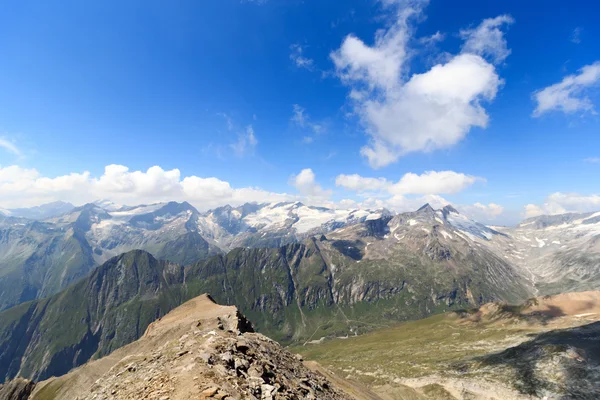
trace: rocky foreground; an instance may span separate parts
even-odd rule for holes
[[[13,381],[0,388],[0,399],[80,399],[155,399],[159,400],[200,399],[344,399],[351,398],[336,387],[322,375],[307,368],[297,356],[282,348],[279,344],[264,336],[254,332],[252,326],[235,308],[215,304],[209,296],[203,295],[187,302],[149,326],[142,338],[101,359],[89,362],[61,377],[49,379],[34,385],[23,380]],[[18,389],[2,397],[2,392],[10,386]]]

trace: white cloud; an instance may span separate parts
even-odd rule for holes
[[[293,114],[291,120],[294,123],[301,127],[305,127],[307,122],[307,116],[305,116],[305,109],[299,105],[294,103],[293,108]]]
[[[291,52],[290,54],[290,58],[298,68],[304,68],[312,71],[314,64],[314,60],[304,56],[304,47],[299,44],[292,44],[290,47]]]
[[[538,216],[543,215],[545,214],[544,210],[540,207],[534,204],[528,204],[524,206],[524,211],[523,215],[525,218],[529,218]]]
[[[347,175],[338,175],[336,179],[336,185],[345,189],[356,192],[365,199],[356,205],[361,208],[375,208],[384,207],[399,212],[414,211],[427,202],[434,208],[439,209],[451,203],[439,194],[454,194],[464,190],[478,181],[485,181],[485,179],[452,171],[430,171],[419,175],[412,173],[408,173],[395,183],[384,178],[377,178],[363,177],[357,174]],[[455,204],[456,208],[466,215],[479,221],[491,222],[504,213],[504,207],[494,203],[486,204],[476,203],[471,205]]]
[[[60,200],[81,204],[103,198],[122,204],[134,205],[170,201],[188,201],[200,210],[204,210],[228,204],[235,206],[248,202],[275,202],[300,200],[308,204],[328,206],[338,208],[377,208],[384,207],[397,211],[411,211],[428,202],[436,209],[450,203],[438,194],[414,195],[410,193],[441,192],[453,192],[467,185],[468,175],[450,173],[456,183],[450,184],[441,178],[447,171],[419,175],[421,182],[415,183],[412,178],[404,178],[395,183],[381,178],[367,178],[356,175],[340,175],[336,180],[337,185],[362,194],[363,200],[345,199],[333,204],[331,200],[332,190],[324,189],[317,181],[314,173],[309,167],[290,179],[290,184],[296,188],[299,194],[278,193],[267,191],[257,187],[233,188],[229,182],[214,177],[182,176],[178,169],[166,170],[154,165],[145,171],[132,171],[124,165],[108,165],[100,176],[94,177],[89,172],[73,173],[55,177],[42,176],[36,169],[28,169],[12,165],[0,169],[0,208],[27,207]],[[475,217],[488,216],[490,220],[499,213],[498,206],[491,204],[486,206],[477,204],[472,207],[457,205],[458,209]],[[399,191],[408,193],[397,193],[394,188],[400,181],[405,189]],[[437,173],[438,187],[434,189],[433,178]]]
[[[583,195],[575,193],[565,193],[557,192],[548,196],[542,205],[528,204],[525,207],[524,216],[528,218],[541,215],[549,215],[560,214],[568,212],[583,212],[600,211],[600,195],[595,194],[587,195]]]
[[[584,159],[585,162],[592,163],[600,163],[600,157],[591,157]]]
[[[35,169],[26,169],[15,165],[2,168],[0,165],[0,184],[5,183],[11,183],[18,182],[24,180],[31,180],[36,178],[39,176],[39,172]]]
[[[500,28],[509,21],[507,16],[486,20],[475,30],[462,32],[467,41],[462,54],[453,57],[444,64],[437,64],[427,72],[410,76],[407,64],[410,52],[408,45],[411,38],[410,19],[420,15],[423,2],[394,2],[388,0],[387,5],[395,5],[397,10],[396,19],[388,29],[378,31],[373,46],[367,45],[360,39],[352,35],[347,36],[339,49],[331,54],[339,78],[350,87],[349,98],[353,102],[355,111],[371,139],[369,144],[361,149],[361,153],[375,169],[394,162],[404,154],[416,151],[428,151],[450,147],[464,138],[472,127],[486,128],[489,119],[481,102],[493,100],[502,83],[493,65],[477,54],[492,55],[496,59],[508,53]]]
[[[391,187],[390,192],[397,194],[421,194],[425,195],[434,194],[454,194],[459,192],[474,184],[478,180],[484,179],[461,173],[457,173],[453,171],[429,171],[420,175],[409,173],[405,174],[399,181]]]
[[[290,118],[291,123],[301,128],[305,128],[309,129],[313,132],[313,136],[306,135],[302,139],[302,143],[307,144],[313,143],[316,137],[324,132],[326,130],[322,124],[313,122],[309,115],[307,114],[305,109],[297,104],[293,104],[293,113],[291,119]]]
[[[134,196],[149,197],[161,197],[168,196],[179,197],[181,188],[179,183],[180,179],[180,172],[177,168],[166,172],[161,168],[157,166],[150,167],[146,172],[138,171],[130,171],[127,167],[120,165],[109,165],[105,167],[105,173],[98,179],[93,180],[94,187],[102,192],[115,194],[121,196],[128,196],[132,193]]]
[[[419,41],[424,44],[430,46],[442,41],[445,39],[446,35],[442,33],[438,30],[436,33],[429,36],[420,38]]]
[[[504,213],[504,207],[495,203],[483,204],[478,202],[471,205],[462,205],[458,206],[459,211],[464,213],[474,219],[478,221],[492,221]]]
[[[319,134],[323,132],[324,128],[322,124],[317,123],[313,122],[309,115],[306,113],[306,109],[297,104],[293,104],[293,113],[291,119],[290,119],[292,123],[302,128],[310,128],[315,134]]]
[[[250,125],[246,127],[245,132],[238,135],[238,140],[235,142],[230,144],[230,147],[238,157],[242,157],[247,154],[253,154],[257,144],[259,143],[255,135],[253,127]]]
[[[455,194],[467,188],[472,185],[477,181],[483,181],[485,179],[452,171],[428,171],[420,175],[412,173],[407,173],[397,182],[391,182],[383,178],[375,178],[363,177],[357,174],[349,175],[339,175],[336,179],[336,185],[352,191],[356,191],[360,193],[366,193],[378,191],[384,191],[394,195],[424,195]]]
[[[537,104],[532,116],[538,117],[547,112],[552,111],[561,111],[568,114],[580,111],[595,113],[594,106],[592,102],[586,93],[590,88],[597,85],[600,81],[600,60],[593,63],[580,69],[577,74],[568,75],[560,82],[537,91],[533,93],[533,99]]]
[[[18,156],[22,156],[22,153],[18,147],[12,142],[7,139],[0,137],[0,148],[2,148]]]
[[[281,193],[275,193],[252,187],[232,188],[228,182],[212,177],[189,176],[182,179],[179,169],[165,170],[158,166],[154,166],[145,171],[131,171],[124,165],[108,165],[101,176],[93,178],[89,172],[69,174],[52,178],[43,176],[35,169],[27,169],[16,166],[8,166],[0,169],[0,206],[4,208],[27,207],[58,200],[70,201],[76,204],[81,204],[101,198],[105,198],[121,204],[138,204],[165,201],[188,201],[200,209],[208,209],[226,204],[237,205],[253,201],[261,202],[272,201],[297,200],[298,196]]]
[[[399,85],[400,74],[408,58],[407,44],[411,37],[410,18],[420,15],[425,1],[412,1],[400,2],[386,1],[387,5],[396,8],[395,19],[389,28],[377,31],[373,47],[368,45],[354,35],[348,35],[344,40],[340,48],[330,55],[334,63],[339,77],[350,86],[358,82],[366,85],[368,89],[390,89]]]
[[[576,27],[573,31],[571,35],[570,40],[572,43],[579,44],[581,43],[581,33],[583,30],[584,29],[580,27]]]
[[[343,174],[337,176],[335,181],[337,186],[342,187],[348,190],[356,191],[360,193],[384,190],[388,190],[391,184],[386,178],[379,178],[363,177],[357,174],[347,175]]]
[[[314,172],[309,168],[305,168],[297,175],[291,178],[291,184],[297,189],[299,193],[310,198],[325,199],[331,196],[332,193],[331,190],[325,190],[316,182],[316,178]]]
[[[514,22],[513,18],[508,15],[501,15],[494,18],[484,19],[477,28],[471,29],[461,30],[460,35],[465,41],[462,48],[463,52],[490,58],[492,62],[497,64],[501,63],[509,56],[511,52],[507,47],[507,43],[504,37],[504,33],[501,28]]]

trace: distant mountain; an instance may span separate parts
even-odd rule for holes
[[[397,321],[419,318],[447,310],[475,306],[493,300],[519,301],[528,297],[531,289],[527,277],[490,251],[472,244],[467,234],[451,224],[441,211],[426,207],[416,212],[370,219],[297,243],[288,244],[278,248],[238,248],[225,255],[217,255],[184,267],[156,259],[144,251],[132,251],[109,260],[84,279],[50,298],[23,304],[0,313],[0,377],[12,378],[15,374],[36,379],[62,374],[92,357],[101,356],[140,337],[148,324],[184,301],[203,293],[210,293],[219,303],[235,305],[256,324],[258,330],[286,343],[364,332]],[[138,223],[151,224],[154,219],[149,218]],[[171,205],[179,210],[186,205]]]
[[[95,266],[114,256],[133,249],[142,249],[152,252],[156,257],[184,264],[193,262],[221,252],[219,248],[208,243],[199,233],[193,222],[200,214],[187,203],[173,203],[125,207],[109,212],[95,204],[88,204],[73,209],[67,213],[42,221],[11,217],[0,217],[0,310],[31,300],[51,295],[86,275]]]
[[[530,274],[532,280],[535,284],[536,294],[543,295],[574,291],[596,290],[600,288],[600,212],[578,214],[574,213],[537,217],[528,219],[514,228],[499,228],[506,236],[500,237],[492,241],[490,248],[510,262]]]
[[[85,276],[95,264],[92,249],[85,237],[85,233],[74,224],[67,226],[59,227],[51,223],[12,217],[0,217],[0,310],[34,299],[48,296],[78,280]]]
[[[384,215],[393,215],[390,211],[384,209],[378,210],[348,209],[332,209],[321,207],[307,206],[300,202],[280,202],[282,203],[248,204],[235,208],[228,206],[218,208],[204,213],[198,221],[198,228],[204,237],[211,240],[225,251],[238,247],[277,247],[285,244],[297,242],[314,235],[328,232],[344,226],[362,222],[369,218],[378,218]]]
[[[107,211],[117,211],[123,208],[127,208],[127,206],[124,206],[120,204],[118,204],[106,199],[101,199],[93,202],[91,203]]]
[[[64,214],[69,212],[75,208],[72,204],[67,202],[58,201],[38,206],[27,208],[4,209],[0,209],[0,214],[4,214],[6,216],[21,218],[25,218],[37,220],[42,220]]]
[[[39,221],[16,217],[0,217],[0,310],[26,301],[51,295],[86,275],[92,268],[115,256],[133,249],[142,249],[150,252],[156,257],[185,265],[239,247],[274,247],[302,240],[315,233],[326,232],[345,225],[362,221],[384,211],[348,210],[336,210],[306,206],[300,203],[248,204],[235,208],[227,206],[204,213],[199,212],[187,202],[180,203],[174,202],[134,206],[123,206],[103,199]]]

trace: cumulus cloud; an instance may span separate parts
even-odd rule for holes
[[[310,198],[325,199],[331,196],[332,193],[331,190],[326,190],[321,187],[316,181],[316,177],[314,173],[311,168],[307,168],[302,170],[299,174],[293,177],[291,181],[292,185],[297,189],[299,193]]]
[[[363,177],[357,174],[348,175],[342,174],[337,176],[335,181],[336,185],[343,188],[361,193],[375,191],[388,190],[391,184],[387,179],[381,178]]]
[[[498,217],[504,213],[504,207],[495,203],[484,204],[477,202],[472,205],[462,205],[458,206],[460,212],[463,212],[476,220],[485,222],[494,220]]]
[[[0,148],[2,148],[18,156],[22,156],[22,153],[18,147],[12,142],[5,138],[1,137],[0,138]]]
[[[330,54],[338,77],[351,88],[348,96],[354,105],[354,110],[370,137],[370,143],[361,149],[361,153],[373,168],[383,167],[394,162],[404,154],[417,151],[428,151],[450,147],[464,138],[472,127],[486,128],[488,121],[488,116],[482,105],[484,101],[492,101],[502,83],[493,65],[483,58],[489,56],[496,62],[509,54],[500,28],[512,21],[508,15],[486,20],[477,29],[461,32],[466,41],[462,54],[457,55],[423,73],[410,75],[407,63],[410,53],[408,45],[412,36],[411,20],[422,14],[423,1],[386,1],[387,5],[396,8],[395,20],[388,28],[377,32],[373,45],[368,45],[354,35],[347,36],[339,49]]]
[[[299,68],[304,68],[312,71],[314,64],[314,60],[309,58],[304,55],[304,47],[299,44],[292,44],[290,47],[290,60]]]
[[[336,185],[350,191],[356,192],[364,199],[356,206],[364,208],[375,208],[384,207],[398,212],[413,211],[426,203],[437,209],[452,203],[440,195],[445,194],[455,194],[464,190],[479,181],[485,181],[485,179],[452,171],[429,171],[420,175],[412,173],[408,173],[401,177],[396,183],[384,178],[363,177],[357,174],[347,175],[338,175],[336,179]],[[504,213],[504,207],[494,203],[485,204],[477,203],[473,204],[453,204],[459,211],[470,217],[483,222],[491,222]]]
[[[577,74],[568,75],[560,82],[537,91],[533,93],[533,98],[536,103],[536,107],[533,113],[533,117],[538,117],[547,112],[552,111],[561,111],[566,114],[570,114],[578,111],[595,113],[594,105],[586,93],[600,82],[600,60],[593,63],[580,69]]]
[[[39,172],[35,169],[26,169],[15,165],[2,168],[0,165],[0,183],[11,183],[18,182],[24,180],[31,180],[36,178],[39,176]]]
[[[465,53],[476,54],[489,59],[496,64],[501,63],[509,56],[511,52],[504,37],[504,32],[500,29],[515,22],[510,15],[501,15],[494,18],[484,19],[477,28],[461,30],[460,35],[465,41],[461,49]]]
[[[108,165],[101,176],[93,178],[89,172],[73,173],[56,177],[42,176],[37,170],[11,166],[0,168],[0,192],[2,196],[0,204],[3,208],[28,207],[58,200],[69,201],[79,205],[102,197],[118,203],[132,204],[150,203],[164,201],[188,201],[200,209],[208,209],[226,204],[237,205],[254,201],[259,202],[293,200],[297,200],[299,196],[282,193],[275,193],[252,187],[234,188],[227,182],[214,177],[187,176],[182,179],[179,169],[165,170],[158,166],[154,166],[145,171],[131,171],[124,165]]]
[[[362,193],[367,193],[377,191],[385,191],[393,195],[406,195],[410,194],[423,195],[454,194],[459,192],[474,184],[478,180],[483,181],[485,179],[452,171],[428,171],[420,175],[412,173],[405,173],[398,182],[391,182],[384,178],[377,178],[363,177],[357,174],[349,175],[338,175],[336,179],[336,185],[346,189]]]
[[[430,172],[421,175],[407,174],[397,182],[391,182],[383,178],[368,178],[357,175],[339,175],[335,181],[338,186],[359,193],[361,201],[347,198],[336,202],[332,200],[332,190],[325,189],[318,183],[314,172],[310,168],[304,169],[290,179],[290,184],[297,190],[297,194],[270,192],[257,187],[233,187],[227,182],[215,177],[181,176],[179,169],[165,170],[158,166],[153,166],[144,171],[133,171],[122,165],[108,165],[100,176],[94,177],[87,171],[54,177],[43,176],[36,170],[14,166],[0,167],[0,208],[28,207],[59,200],[68,201],[79,205],[102,198],[118,203],[132,205],[171,201],[188,201],[200,210],[205,210],[228,204],[235,206],[250,202],[302,201],[309,204],[338,208],[387,208],[398,212],[415,210],[425,203],[430,203],[435,209],[451,204],[437,193],[452,193],[467,187],[472,178],[467,175],[454,173],[450,171]],[[456,205],[460,211],[482,220],[491,219],[501,212],[501,206],[476,204],[472,206]]]
[[[478,180],[484,179],[451,171],[429,171],[419,175],[412,173],[407,173],[395,184],[391,187],[390,192],[398,194],[421,194],[425,195],[434,194],[454,194],[459,192],[474,184]]]
[[[568,212],[585,212],[600,211],[600,195],[596,194],[587,195],[583,195],[576,193],[565,193],[557,192],[550,195],[545,199],[544,203],[540,205],[532,204],[527,204],[524,209],[524,216],[528,218],[543,215],[549,215],[560,214]]]

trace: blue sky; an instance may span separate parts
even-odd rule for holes
[[[0,8],[0,207],[31,205],[59,199],[80,203],[99,196],[126,203],[187,199],[200,208],[249,200],[261,201],[295,198],[314,204],[376,206],[408,210],[423,201],[452,203],[485,222],[511,223],[526,215],[599,209],[600,140],[597,107],[600,81],[599,4],[586,1],[381,1],[176,1],[84,2],[67,0],[59,4],[39,1],[4,1]],[[429,72],[441,71],[439,80]]]

